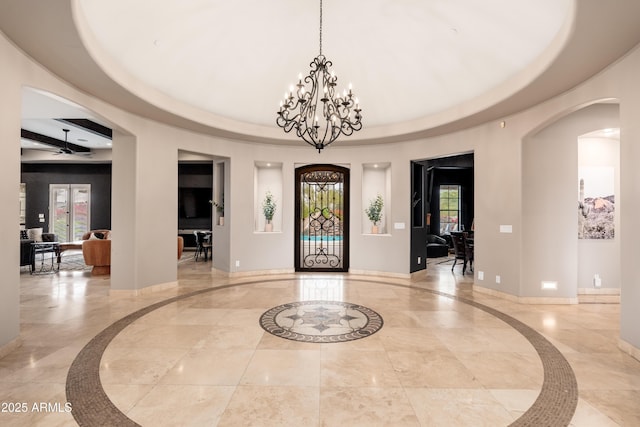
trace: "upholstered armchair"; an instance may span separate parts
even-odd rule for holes
[[[110,230],[91,230],[83,235],[82,250],[85,264],[93,266],[92,271],[92,275],[110,275],[111,253],[111,234]]]
[[[177,239],[177,245],[178,243],[177,250],[177,259],[179,260],[181,259],[184,248],[184,239],[182,236],[178,236]]]

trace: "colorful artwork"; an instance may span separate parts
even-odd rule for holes
[[[614,239],[615,200],[614,189],[614,169],[610,167],[580,167],[579,172],[578,224],[578,239]]]

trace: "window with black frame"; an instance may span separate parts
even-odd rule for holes
[[[441,185],[439,190],[440,224],[440,235],[448,234],[453,231],[462,231],[460,224],[460,201],[461,185]]]

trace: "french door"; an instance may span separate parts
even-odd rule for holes
[[[62,242],[75,241],[81,240],[83,234],[90,230],[90,208],[91,184],[50,184],[49,199],[49,230],[56,234],[58,241]]]
[[[295,204],[296,208],[295,221],[295,271],[338,272],[347,272],[349,267],[349,169],[333,165],[313,165],[296,168],[296,177]]]

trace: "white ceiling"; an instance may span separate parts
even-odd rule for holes
[[[595,0],[451,0],[324,0],[323,53],[332,61],[341,85],[352,82],[363,108],[364,129],[342,144],[390,142],[440,134],[501,118],[559,94],[589,78],[640,42],[640,1],[618,0],[612,3]],[[203,133],[258,142],[289,144],[294,140],[274,125],[279,101],[299,72],[307,72],[309,63],[318,53],[318,0],[240,0],[232,2],[216,0],[113,0],[101,2],[86,0],[3,0],[0,4],[0,29],[17,45],[44,66],[83,91],[133,113]],[[41,100],[25,97],[24,124],[46,117],[29,117]],[[68,104],[58,102],[61,113],[47,112],[51,118],[65,117]],[[98,120],[94,114],[79,107],[84,116]]]
[[[431,1],[365,0],[323,0],[323,52],[334,65],[340,92],[351,83],[364,111],[364,122],[367,127],[383,126],[420,118],[452,108],[486,93],[526,69],[546,51],[571,17],[571,0],[445,0]],[[319,0],[247,0],[237,1],[183,0],[163,1],[159,8],[157,0],[112,0],[108,1],[80,0],[79,20],[84,18],[106,59],[136,80],[128,89],[136,92],[140,82],[184,103],[229,119],[266,126],[274,126],[279,101],[300,73],[307,75],[310,61],[319,54]]]

